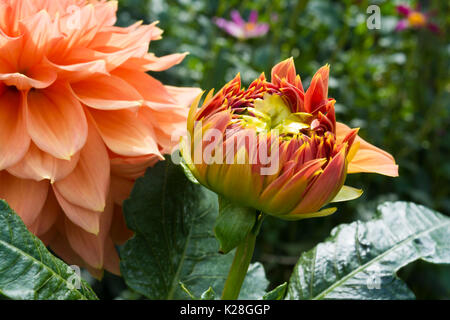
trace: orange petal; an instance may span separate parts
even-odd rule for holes
[[[186,120],[188,112],[188,108],[180,108],[172,106],[170,107],[162,107],[159,103],[157,107],[162,109],[157,111],[153,108],[154,104],[152,103],[153,107],[150,107],[145,106],[139,109],[138,114],[139,119],[147,126],[153,129],[154,135],[159,147],[161,153],[172,153],[172,149],[180,142],[180,137],[185,135],[186,131]]]
[[[327,102],[328,90],[329,66],[327,65],[320,68],[313,77],[313,78],[309,87],[305,94],[305,108],[306,112],[315,114],[317,111],[321,111],[325,114],[325,110],[321,110],[322,107],[326,106]]]
[[[395,159],[387,152],[374,146],[358,136],[356,136],[355,143],[359,143],[359,148],[348,166],[348,173],[356,173],[360,172],[377,173],[394,177],[398,176],[398,165],[395,164]],[[336,125],[336,134],[338,143],[341,143],[343,140],[352,129],[344,124],[337,122]]]
[[[59,204],[64,212],[65,216],[69,219],[75,224],[85,230],[86,232],[94,234],[98,234],[100,229],[100,216],[102,213],[100,212],[89,210],[73,204],[69,202],[59,193],[57,189],[53,185],[53,190],[57,200]]]
[[[182,54],[177,53],[164,56],[160,57],[156,57],[156,56],[150,53],[149,52],[146,56],[147,64],[146,62],[145,67],[146,71],[163,71],[168,69],[178,64],[184,59],[187,54],[188,53],[180,53]]]
[[[111,238],[107,237],[104,244],[104,258],[103,267],[110,272],[116,275],[120,276],[120,261],[118,253]]]
[[[110,75],[106,69],[106,64],[104,60],[98,60],[83,62],[74,62],[58,63],[47,60],[47,63],[57,70],[58,75],[58,79],[70,79],[71,82],[76,82],[88,78],[99,75]]]
[[[115,156],[111,158],[111,172],[118,176],[123,177],[130,179],[135,179],[143,175],[148,167],[152,167],[155,163],[163,159],[161,156],[151,154],[139,157],[125,157]]]
[[[111,194],[115,204],[121,206],[124,200],[128,198],[130,194],[134,184],[134,180],[121,177],[112,174],[111,179]]]
[[[72,249],[87,263],[93,267],[97,269],[101,269],[103,265],[104,249],[104,243],[101,238],[97,235],[92,234],[87,232],[78,226],[72,223],[69,219],[65,219],[65,233]]]
[[[53,183],[64,178],[72,172],[77,164],[79,159],[79,153],[77,153],[69,160],[58,159],[49,154],[42,151],[32,142],[28,151],[21,161],[6,170],[12,174],[23,179],[30,179],[38,181],[48,179]]]
[[[113,204],[110,198],[104,212],[99,213],[100,219],[100,227],[98,235],[87,232],[78,226],[72,223],[69,219],[65,219],[65,223],[64,223],[66,235],[71,246],[78,255],[90,265],[95,268],[99,269],[103,268],[105,247],[105,241],[109,238],[108,236],[111,224],[113,213]]]
[[[122,209],[120,206],[116,205],[114,207],[114,214],[111,226],[110,232],[110,236],[114,243],[120,245],[124,244],[133,234],[133,233],[127,226],[124,218]]]
[[[7,89],[1,94],[0,92],[0,170],[7,168],[16,163],[25,156],[30,144],[30,138],[27,133],[25,124],[21,110],[21,98],[19,93]]]
[[[81,105],[78,100],[74,97],[66,84],[58,83],[48,88],[40,90],[30,90],[25,100],[25,116],[28,132],[35,144],[42,150],[60,159],[69,159],[82,148],[85,143],[87,134],[87,124],[85,115]]]
[[[56,71],[47,66],[39,65],[31,68],[24,74],[18,72],[10,73],[0,73],[0,80],[3,80],[6,85],[11,86],[15,86],[19,90],[27,90],[33,88],[42,89],[50,86],[57,79],[57,75]]]
[[[21,25],[24,31],[24,41],[19,64],[19,68],[22,70],[27,70],[33,67],[42,60],[49,47],[51,40],[57,36],[57,30],[56,26],[52,24],[51,17],[45,10],[42,10],[21,22]]]
[[[177,105],[182,107],[186,107],[190,106],[193,101],[198,97],[198,95],[202,93],[202,91],[200,88],[188,87],[165,86],[166,89],[173,98],[174,98]]]
[[[119,77],[102,75],[94,78],[91,78],[71,84],[71,88],[79,100],[90,107],[102,110],[114,110],[137,107],[141,106],[143,102],[143,98],[135,88]]]
[[[89,119],[89,134],[85,145],[80,153],[80,158],[76,167],[69,176],[54,183],[54,187],[67,201],[73,204],[89,210],[100,212],[104,210],[106,198],[109,190],[110,180],[110,172],[109,159],[107,151],[102,140],[91,121]]]
[[[65,235],[64,225],[62,225],[62,230],[58,230],[58,229],[54,227],[51,229],[52,235],[51,239],[46,243],[52,250],[54,252],[62,259],[68,264],[82,266],[86,265],[81,257],[74,251],[70,245],[66,236]]]
[[[22,219],[27,226],[31,226],[38,216],[44,206],[47,196],[49,183],[45,181],[38,182],[31,180],[20,179],[4,171],[0,171],[0,199],[5,199],[11,207]]]
[[[125,156],[139,156],[151,154],[161,156],[158,147],[154,133],[151,126],[146,125],[138,116],[135,112],[125,109],[121,110],[107,111],[93,109],[89,109],[90,113],[93,117],[101,135],[105,143],[111,151],[117,154]]]
[[[145,100],[150,101],[162,103],[175,103],[176,101],[171,95],[163,84],[148,74],[144,72],[137,72],[134,70],[122,68],[117,68],[111,73],[114,75],[121,78],[136,89],[139,93]]]
[[[290,83],[294,84],[295,83],[296,73],[295,65],[292,57],[291,57],[279,63],[272,68],[271,75],[271,79],[272,83],[278,77],[280,80],[284,78]]]
[[[345,156],[346,148],[342,148],[340,152],[329,162],[324,170],[312,184],[308,190],[304,193],[303,198],[297,207],[291,212],[292,214],[311,213],[317,211],[335,196],[344,183],[345,175]]]
[[[62,210],[58,203],[54,194],[51,189],[50,189],[45,203],[40,213],[36,219],[33,223],[29,228],[35,235],[39,237],[47,233],[54,224],[59,216],[63,214]]]

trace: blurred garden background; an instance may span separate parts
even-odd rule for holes
[[[176,52],[190,52],[182,64],[154,76],[166,84],[219,89],[239,71],[246,86],[263,71],[269,76],[271,67],[276,63],[291,56],[295,59],[296,68],[306,86],[317,69],[328,62],[331,66],[329,96],[336,99],[337,119],[354,127],[360,127],[360,136],[393,154],[400,168],[400,177],[393,178],[372,174],[360,174],[348,177],[346,184],[364,189],[361,199],[338,205],[338,212],[326,219],[314,219],[289,223],[268,217],[259,236],[254,259],[263,263],[272,287],[287,280],[294,265],[301,253],[326,238],[334,226],[357,219],[366,220],[372,216],[378,203],[388,200],[406,200],[422,204],[450,216],[450,95],[449,66],[450,45],[448,39],[450,16],[448,1],[420,1],[420,11],[431,13],[427,18],[439,27],[439,32],[434,32],[425,27],[396,31],[396,25],[404,17],[397,12],[396,6],[401,4],[416,8],[417,1],[400,1],[266,0],[258,1],[236,0],[219,1],[205,0],[119,0],[118,25],[127,26],[139,20],[149,23],[159,21],[158,26],[164,30],[163,40],[151,42],[150,51],[159,56]],[[259,13],[259,21],[270,25],[267,34],[253,39],[236,39],[214,24],[214,17],[230,18],[231,10],[237,10],[247,19],[252,9]],[[412,268],[423,270],[421,278],[413,281],[421,288],[413,289],[418,297],[449,297],[450,269],[442,266],[430,271],[424,263],[418,263],[400,272],[407,281]],[[133,298],[132,292],[124,291],[120,278],[107,276],[103,282],[94,285],[102,298]],[[372,15],[366,11],[371,4],[380,7],[381,29],[369,29],[365,21]],[[439,281],[430,280],[429,272],[440,275]]]

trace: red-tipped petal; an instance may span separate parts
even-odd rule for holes
[[[342,150],[329,162],[324,170],[312,184],[310,188],[304,193],[302,201],[299,204],[292,212],[292,214],[296,214],[316,212],[329,201],[334,197],[341,187],[344,181],[345,175],[345,156],[346,148],[342,148]]]
[[[280,80],[284,78],[291,84],[295,84],[295,80],[297,75],[293,58],[291,57],[279,63],[272,68],[271,75],[271,79],[273,83],[277,76]]]

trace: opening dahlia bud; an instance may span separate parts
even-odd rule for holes
[[[329,65],[324,66],[316,72],[307,91],[304,91],[300,77],[296,73],[293,59],[289,58],[273,67],[270,82],[262,75],[251,83],[248,89],[242,88],[239,74],[214,96],[212,91],[205,97],[202,107],[197,109],[201,96],[191,106],[187,127],[188,136],[182,140],[181,152],[188,167],[199,182],[235,204],[245,207],[251,207],[266,213],[290,220],[327,215],[335,212],[336,208],[320,209],[331,202],[352,200],[360,196],[363,191],[344,185],[347,173],[364,172],[374,172],[392,176],[398,176],[398,167],[390,154],[369,144],[357,135],[359,129],[352,129],[336,121],[334,106],[335,100],[328,97]]]

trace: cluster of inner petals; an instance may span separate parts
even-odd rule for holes
[[[126,28],[115,26],[117,1],[94,0],[0,0],[0,198],[5,199],[22,218],[27,226],[68,262],[88,267],[96,275],[104,268],[118,273],[118,257],[113,245],[124,241],[131,235],[122,218],[121,203],[128,195],[135,179],[142,174],[148,166],[163,158],[162,154],[169,152],[177,141],[173,139],[172,133],[183,128],[187,115],[187,107],[198,93],[198,89],[166,86],[145,72],[163,71],[182,61],[186,54],[173,54],[158,58],[148,51],[150,42],[161,38],[162,31],[155,24],[143,25],[140,21]]]

